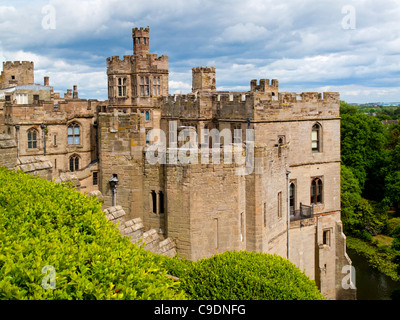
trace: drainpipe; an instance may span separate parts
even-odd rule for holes
[[[14,126],[16,130],[16,136],[17,152],[17,159],[19,159],[19,133],[20,125],[16,125]]]
[[[289,227],[290,223],[289,208],[289,175],[291,172],[287,170],[286,173],[287,191],[287,259],[289,259]]]
[[[43,139],[43,154],[45,157],[46,153],[46,149],[45,138],[45,131],[46,127],[45,124],[41,124],[42,133]]]

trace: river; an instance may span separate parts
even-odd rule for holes
[[[369,266],[366,259],[352,250],[348,248],[347,252],[351,260],[356,272],[357,300],[391,300],[390,295],[393,290],[400,287],[400,283],[393,280],[389,277],[383,274],[376,269]]]

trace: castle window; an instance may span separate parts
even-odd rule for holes
[[[317,204],[322,203],[323,199],[322,194],[323,196],[323,184],[321,178],[314,178],[311,183],[311,204]]]
[[[11,79],[14,80],[15,80],[15,76],[13,75],[11,75]]]
[[[37,147],[37,137],[38,135],[37,130],[33,129],[29,129],[27,133],[28,149],[36,149]]]
[[[160,78],[158,75],[157,77],[153,77],[153,95],[160,95]]]
[[[72,123],[68,125],[68,144],[71,145],[79,145],[80,143],[80,128],[78,124],[76,123]]]
[[[150,115],[149,111],[146,111],[145,114],[145,120],[148,121],[150,120]]]
[[[120,77],[118,78],[117,79],[117,84],[118,96],[121,97],[125,97],[126,95],[126,78]]]
[[[16,96],[16,101],[17,99],[16,103],[19,104],[28,104],[28,95],[26,94],[21,93],[17,93]]]
[[[93,172],[92,179],[93,185],[98,185],[98,172]]]
[[[73,172],[79,170],[79,157],[76,155],[74,155],[69,158],[69,168],[71,172]]]
[[[39,104],[39,95],[33,95],[33,103],[35,104]]]
[[[289,192],[289,198],[290,214],[293,215],[294,215],[295,205],[295,185],[292,181],[292,183],[290,183]]]
[[[312,128],[312,151],[315,152],[320,152],[321,150],[321,140],[320,142],[321,134],[321,126],[318,124],[314,124]]]
[[[9,95],[5,95],[5,101],[7,102],[11,102],[11,96]]]
[[[162,191],[160,191],[159,194],[159,213],[164,213],[164,195]]]
[[[143,76],[145,77],[140,77],[140,92],[141,96],[149,96],[150,91],[149,90],[149,77],[147,76]]]
[[[242,132],[240,123],[232,126],[234,140],[234,143],[241,143],[242,141]]]
[[[330,245],[330,230],[324,230],[323,233],[323,245],[331,246]]]
[[[157,200],[156,196],[157,196],[155,191],[153,190],[151,191],[152,203],[152,211],[153,213],[157,213]]]

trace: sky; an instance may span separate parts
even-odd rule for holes
[[[281,92],[339,92],[342,100],[351,103],[386,102],[400,102],[400,4],[398,0],[283,0],[279,1],[259,0],[95,0],[79,1],[43,0],[0,0],[0,61],[33,61],[35,66],[35,83],[43,83],[43,76],[50,76],[50,83],[61,95],[74,85],[78,86],[79,98],[107,100],[106,57],[133,55],[132,28],[150,26],[150,53],[169,56],[169,94],[189,93],[191,89],[191,68],[199,66],[215,66],[217,90],[249,91],[251,79],[278,79]]]

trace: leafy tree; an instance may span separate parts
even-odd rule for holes
[[[351,168],[358,181],[363,192],[363,196],[375,200],[380,200],[383,196],[382,190],[384,187],[384,175],[380,168],[384,168],[387,162],[388,152],[384,149],[387,139],[387,133],[385,128],[379,120],[369,115],[355,113],[353,109],[342,107],[341,110],[346,112],[341,114],[341,159],[343,164]]]
[[[350,168],[346,167],[345,165],[341,165],[341,205],[342,219],[345,233],[350,233],[351,231],[358,222],[356,218],[356,209],[360,202],[361,198],[361,189],[359,183],[357,179]]]

